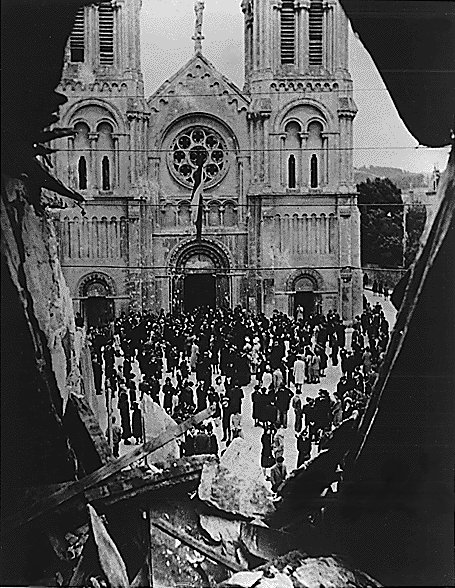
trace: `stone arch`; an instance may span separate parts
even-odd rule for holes
[[[108,275],[104,273],[100,272],[91,272],[83,277],[79,282],[77,290],[80,297],[86,297],[89,291],[89,288],[98,284],[104,288],[104,296],[115,296],[117,292],[115,281]]]
[[[83,117],[78,116],[79,112],[94,106],[104,109],[109,116],[104,115],[97,120],[97,124],[100,122],[107,122],[113,125],[114,132],[125,133],[127,130],[124,118],[120,110],[114,105],[104,100],[96,98],[84,98],[71,105],[62,117],[62,123],[66,126],[73,126],[77,121],[89,122]]]
[[[207,239],[196,240],[192,238],[183,241],[176,246],[170,253],[168,260],[168,269],[171,273],[182,271],[186,262],[193,256],[201,253],[210,258],[213,262],[215,269],[225,272],[229,272],[232,265],[232,259],[230,253],[226,247],[220,242]]]
[[[323,290],[324,284],[323,278],[319,272],[313,269],[309,268],[299,269],[292,272],[288,277],[286,284],[286,291],[294,291],[297,284],[300,279],[305,278],[311,281],[314,286],[314,291],[319,291]]]
[[[171,251],[168,261],[168,272],[170,279],[170,305],[172,309],[192,311],[199,305],[206,305],[210,307],[229,307],[231,296],[231,279],[230,270],[232,266],[232,261],[227,248],[218,241],[203,239],[199,240],[189,239],[180,243]]]
[[[210,124],[213,123],[216,131],[218,126],[225,134],[225,138],[230,140],[234,143],[231,148],[228,144],[229,149],[233,148],[236,153],[238,153],[240,148],[238,139],[232,127],[223,120],[207,112],[193,112],[190,114],[185,114],[175,119],[157,135],[156,139],[155,146],[161,148],[168,137],[177,133],[186,126]]]
[[[295,107],[300,107],[310,106],[319,112],[320,120],[324,122],[324,127],[329,127],[333,124],[334,120],[333,114],[330,111],[323,103],[313,98],[304,97],[306,98],[297,98],[288,103],[285,108],[277,113],[275,117],[273,126],[276,132],[282,132],[286,123],[291,120],[299,120],[294,117],[289,115]]]

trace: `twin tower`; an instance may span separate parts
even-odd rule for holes
[[[204,57],[202,43],[203,2],[196,2],[195,48],[193,57],[147,99],[144,95],[140,56],[140,0],[115,0],[81,10],[70,38],[60,90],[69,97],[62,113],[63,123],[76,129],[74,138],[58,140],[55,162],[61,177],[86,196],[86,216],[73,209],[62,209],[57,222],[62,265],[76,305],[90,324],[128,309],[190,311],[200,305],[217,307],[241,305],[251,311],[269,314],[277,310],[293,315],[300,305],[306,313],[337,311],[347,323],[362,310],[359,215],[353,178],[353,122],[356,112],[348,66],[348,21],[337,0],[243,0],[241,7],[244,17],[244,85],[242,90],[224,76]],[[197,161],[202,152],[204,160],[204,216],[203,239],[196,241],[189,206]]]

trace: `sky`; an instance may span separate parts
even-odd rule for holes
[[[354,163],[356,167],[373,165],[397,167],[410,171],[430,173],[435,165],[441,170],[445,169],[448,158],[449,148],[439,149],[417,148],[418,142],[409,132],[400,118],[389,94],[371,58],[361,42],[351,30],[349,42],[350,69],[354,84],[354,98],[359,110],[354,122]],[[142,0],[141,25],[141,55],[146,95],[150,95],[188,61],[193,54],[194,43],[192,39],[195,21],[193,0]],[[203,53],[219,71],[241,88],[243,84],[243,15],[240,8],[240,0],[206,0],[205,5],[203,29]]]

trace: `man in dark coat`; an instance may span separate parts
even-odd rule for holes
[[[278,389],[276,393],[276,399],[275,404],[277,408],[278,412],[278,417],[277,424],[285,428],[287,427],[288,412],[293,395],[290,389],[286,386],[283,383]]]

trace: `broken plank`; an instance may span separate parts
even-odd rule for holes
[[[151,524],[161,531],[177,539],[186,545],[204,555],[213,561],[222,565],[230,570],[235,572],[246,571],[245,568],[236,562],[220,554],[212,548],[184,532],[162,518],[151,519]]]
[[[214,414],[214,407],[209,407],[178,425],[173,425],[156,438],[146,443],[118,459],[103,466],[82,479],[71,483],[66,487],[51,494],[43,497],[19,513],[4,520],[2,527],[2,534],[7,534],[14,529],[31,521],[55,509],[72,498],[77,496],[146,456],[167,444],[183,434],[194,426],[202,422]]]
[[[84,426],[103,465],[111,462],[114,458],[111,448],[108,443],[106,437],[101,429],[97,418],[85,398],[77,396],[74,393],[71,397],[71,401],[74,405],[81,421]]]
[[[79,511],[84,510],[87,502],[97,504],[102,508],[108,505],[135,497],[148,494],[188,482],[197,482],[200,478],[201,472],[209,456],[201,456],[197,455],[180,458],[163,471],[151,475],[146,471],[137,467],[119,472],[110,479],[104,483],[96,485],[66,502],[57,509],[58,513],[62,514],[70,510]],[[69,487],[72,482],[41,487],[28,488],[19,504],[21,508],[25,508],[28,504],[37,502],[44,495],[49,495]]]

